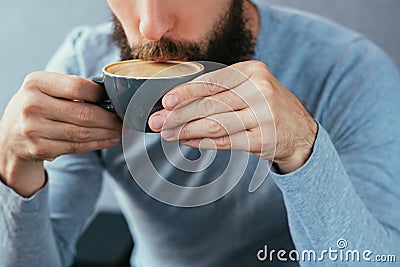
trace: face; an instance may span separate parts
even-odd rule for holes
[[[252,31],[248,29],[243,9],[243,0],[112,0],[107,0],[112,12],[115,26],[114,37],[121,49],[121,56],[122,60],[137,58],[160,61],[171,60],[202,60],[215,61],[228,64],[248,59],[253,55],[254,45]]]

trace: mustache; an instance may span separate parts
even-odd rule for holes
[[[167,60],[177,59],[186,60],[194,60],[200,57],[204,57],[206,49],[199,44],[194,43],[187,41],[174,41],[168,38],[161,38],[160,40],[156,41],[147,42],[143,44],[133,45],[130,49],[130,54],[133,59],[158,60],[162,61]]]
[[[228,65],[241,61],[248,60],[255,54],[255,47],[256,41],[250,30],[246,26],[246,19],[244,15],[243,6],[244,0],[230,0],[231,4],[227,11],[223,14],[219,20],[215,22],[213,27],[208,34],[202,37],[201,42],[194,42],[190,40],[174,40],[169,37],[164,37],[160,40],[154,41],[148,41],[144,43],[130,44],[125,33],[121,23],[113,12],[112,17],[114,27],[113,36],[113,40],[120,50],[120,56],[121,60],[137,59],[142,59],[164,61],[171,59],[197,61],[208,61],[219,62]]]

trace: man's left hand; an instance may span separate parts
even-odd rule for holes
[[[155,113],[149,118],[149,124],[153,131],[160,132],[163,138],[168,141],[179,140],[182,144],[196,148],[226,150],[239,150],[251,152],[262,159],[274,161],[278,165],[280,173],[288,173],[296,170],[306,162],[311,153],[318,129],[318,125],[295,95],[288,90],[273,76],[268,68],[264,63],[257,61],[248,61],[235,64],[229,67],[203,75],[191,82],[177,87],[166,94],[163,99],[163,105],[165,109]]]

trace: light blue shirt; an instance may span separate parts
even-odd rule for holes
[[[230,266],[357,266],[354,262],[331,261],[325,253],[325,261],[279,261],[275,255],[275,262],[260,261],[256,255],[267,245],[269,250],[299,251],[314,250],[319,255],[330,248],[338,250],[338,240],[345,239],[348,250],[372,250],[371,260],[377,255],[395,255],[400,262],[400,77],[396,67],[381,50],[361,35],[316,16],[293,10],[268,6],[261,0],[257,3],[261,17],[261,25],[255,58],[266,63],[278,80],[298,97],[320,125],[312,154],[304,166],[290,174],[282,175],[272,171],[258,190],[253,193],[247,191],[259,159],[251,154],[242,178],[234,189],[224,197],[208,205],[192,208],[180,208],[164,204],[147,195],[133,180],[125,162],[121,145],[104,151],[62,156],[51,163],[46,163],[49,180],[45,187],[26,200],[0,182],[0,266],[68,266],[73,260],[76,242],[88,217],[92,214],[101,189],[103,171],[112,178],[112,186],[129,225],[135,244],[131,260],[132,267]],[[112,40],[112,23],[107,23],[94,27],[79,27],[70,34],[48,65],[47,70],[87,77],[99,75],[103,66],[119,60],[119,51]],[[214,163],[202,172],[190,173],[172,168],[161,152],[159,134],[151,134],[146,141],[148,151],[156,167],[164,176],[178,184],[200,185],[215,179],[225,168],[230,152],[218,151]],[[197,150],[185,147],[182,152],[189,158],[196,158]],[[140,162],[142,151],[136,151],[133,157]],[[380,264],[376,262],[370,266],[396,266],[388,263]],[[177,198],[191,197],[177,194]],[[359,266],[369,266],[363,261]]]

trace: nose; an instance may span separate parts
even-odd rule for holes
[[[173,28],[174,24],[174,18],[170,15],[168,7],[165,0],[141,0],[142,4],[139,29],[142,36],[147,39],[151,41],[158,41],[167,33]]]

